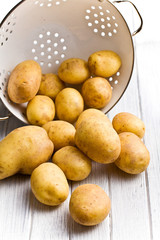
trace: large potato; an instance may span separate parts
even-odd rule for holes
[[[83,82],[90,77],[90,73],[89,71],[87,62],[81,59],[77,58],[70,58],[61,63],[61,64],[58,70],[58,75],[64,82],[72,84],[79,84]]]
[[[15,67],[11,73],[8,84],[8,95],[11,100],[16,103],[22,103],[27,102],[33,98],[37,93],[40,85],[41,79],[41,69],[40,65],[36,62],[32,60],[27,60],[23,62],[22,62]]]
[[[109,122],[109,124],[112,128],[112,124],[108,117],[101,111],[97,109],[91,108],[89,109],[87,109],[81,113],[77,120],[75,127],[77,129],[83,120],[89,120],[91,118],[95,118],[106,121],[108,124]]]
[[[97,118],[90,118],[92,119],[82,121],[82,122],[79,126],[76,131],[75,138],[75,143],[79,149],[83,152],[91,159],[97,162],[106,164],[109,163],[114,162],[118,157],[120,153],[121,148],[120,141],[119,137],[115,130],[106,122]]]
[[[69,207],[70,213],[73,219],[78,223],[87,226],[91,226],[96,225],[100,223],[106,218],[110,211],[111,207],[111,203],[110,199],[103,189],[99,186],[94,184],[85,184],[76,188],[73,192],[70,199]]]
[[[136,135],[132,133],[126,132],[124,132],[119,134],[120,139],[121,143],[121,152],[118,158],[115,162],[116,166],[125,172],[132,174],[138,174],[142,172],[148,167],[150,160],[150,155],[146,147],[139,137]]]
[[[45,124],[43,127],[47,132],[49,137],[54,144],[55,150],[56,151],[61,148],[69,145],[74,146],[75,144],[74,138],[75,134],[75,130],[76,131],[73,125],[67,122],[59,120],[55,120],[57,121],[52,121]]]
[[[38,93],[38,94],[43,95],[45,95],[53,99],[55,99],[56,95],[65,87],[64,83],[61,81],[57,75],[52,73],[47,73],[49,74],[42,74],[42,78],[40,86]]]
[[[113,119],[112,123],[114,128],[118,134],[124,132],[131,132],[137,135],[138,137],[143,138],[145,131],[145,126],[142,120],[140,119],[136,116],[130,113],[124,112],[120,112],[122,113],[117,114]]]
[[[108,50],[103,50],[94,53],[90,56],[88,60],[88,64],[91,74],[96,76],[103,77],[109,77],[115,74],[119,69],[121,65],[121,60],[119,55],[112,51]]]
[[[112,91],[111,86],[108,81],[104,78],[99,77],[95,77],[87,80],[83,83],[82,90],[82,95],[84,99],[85,103],[88,107],[92,107],[98,109],[100,109],[104,107],[108,104],[111,99],[112,95]]]
[[[56,113],[59,119],[62,120],[72,123],[74,123],[77,119],[83,110],[84,108],[84,103],[83,99],[81,95],[76,89],[70,88],[65,88],[58,94],[55,101]]]
[[[41,126],[50,121],[54,119],[55,115],[55,107],[54,103],[50,97],[41,95],[37,95],[28,103],[26,112],[27,116],[27,118],[30,124]]]
[[[0,179],[3,179],[13,175],[19,172],[25,174],[31,174],[33,170],[41,164],[49,160],[53,152],[54,147],[52,142],[49,138],[46,132],[43,128],[36,126],[24,126],[14,130],[5,137],[0,143]]]
[[[79,181],[84,179],[87,178],[91,171],[91,166],[92,168],[91,161],[91,160],[78,149],[76,147],[70,146],[66,146],[57,151],[53,156],[52,161],[61,168],[68,180]]]
[[[67,180],[62,170],[56,165],[52,163],[43,163],[38,167],[34,170],[31,176],[31,188],[33,193],[37,199],[38,200],[42,203],[46,205],[53,206],[59,205],[67,199],[69,192],[69,188]]]

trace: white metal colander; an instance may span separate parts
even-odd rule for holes
[[[17,64],[28,59],[32,59],[36,61],[41,65],[43,74],[51,72],[56,73],[61,62],[69,58],[81,58],[85,60],[95,51],[104,50],[112,50],[119,54],[122,60],[122,66],[116,74],[108,79],[113,89],[113,95],[110,102],[102,111],[106,113],[116,104],[123,94],[130,80],[132,73],[134,61],[134,50],[132,36],[141,30],[143,22],[141,17],[135,5],[129,1],[135,8],[140,18],[141,22],[140,27],[132,34],[131,34],[126,22],[115,6],[110,1],[90,0],[23,0],[12,9],[3,20],[0,26],[0,98],[9,111],[24,123],[28,123],[25,114],[26,104],[17,105],[10,101],[7,94],[7,83],[10,73]],[[113,1],[117,3],[127,1]],[[7,117],[1,119],[6,119]]]

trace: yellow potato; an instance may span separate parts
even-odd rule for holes
[[[108,50],[104,50],[93,53],[90,57],[89,56],[88,63],[89,69],[92,75],[98,76],[101,77],[109,77],[113,75],[118,71],[121,66],[121,61],[120,56],[116,53],[112,51]]]
[[[74,123],[77,119],[83,110],[84,108],[84,103],[83,99],[81,95],[76,89],[70,88],[65,88],[58,94],[55,101],[56,113],[59,119],[62,120],[72,123]]]
[[[60,78],[62,80],[67,83],[74,84],[79,84],[83,82],[90,77],[90,73],[88,67],[87,62],[81,59],[77,58],[70,58],[61,63],[61,64],[58,70],[58,75]]]
[[[149,152],[144,144],[138,136],[132,133],[126,132],[124,132],[119,134],[120,139],[121,143],[121,152],[118,158],[115,162],[116,166],[125,172],[132,174],[138,174],[144,171],[145,171],[149,164],[150,160],[150,156]]]
[[[82,90],[82,95],[84,99],[85,103],[88,107],[92,107],[98,109],[100,109],[104,107],[108,104],[111,99],[112,95],[112,91],[111,86],[108,81],[104,78],[99,77],[95,77],[87,80],[83,83]]]
[[[112,124],[108,117],[101,111],[93,108],[89,108],[91,109],[86,109],[86,110],[82,112],[77,120],[75,127],[77,129],[83,120],[89,120],[91,118],[95,118],[106,121],[106,122],[110,124],[111,128],[112,126]]]
[[[33,98],[37,93],[40,85],[41,79],[41,69],[40,65],[36,62],[32,60],[29,60],[22,62],[15,67],[11,73],[8,84],[8,95],[11,100],[16,103],[22,103],[27,102]]]
[[[84,179],[87,178],[91,171],[91,166],[92,168],[91,161],[87,156],[86,156],[78,149],[76,147],[70,146],[66,146],[57,151],[53,156],[52,160],[53,162],[54,163],[59,166],[64,173],[67,179],[74,181],[79,181]]]
[[[43,163],[38,167],[34,170],[31,176],[31,188],[33,193],[37,199],[37,200],[46,205],[53,206],[59,205],[67,199],[69,192],[69,188],[67,180],[62,170],[56,165],[52,163]]]
[[[49,137],[54,144],[55,150],[56,151],[61,148],[69,145],[74,146],[75,144],[74,138],[75,134],[75,130],[76,131],[73,125],[67,122],[59,120],[55,120],[57,121],[52,121],[45,124],[43,127],[47,132]]]
[[[99,186],[94,184],[85,184],[76,188],[73,192],[70,199],[69,207],[70,213],[73,219],[78,223],[87,226],[91,226],[96,225],[100,223],[106,218],[110,211],[111,207],[111,203],[110,199],[103,189]]]
[[[41,164],[49,160],[53,152],[54,147],[52,142],[49,138],[46,132],[43,128],[36,126],[25,126],[16,129],[9,133],[0,143],[0,179],[3,179],[13,175],[19,172],[25,174],[31,174],[33,170]]]
[[[112,123],[114,128],[118,134],[124,132],[131,132],[137,135],[138,137],[143,138],[143,137],[145,133],[145,126],[142,120],[140,119],[136,116],[130,113],[124,112],[120,112],[122,113],[117,114],[113,119]]]
[[[41,95],[37,95],[28,103],[26,112],[27,118],[30,124],[41,126],[46,123],[54,119],[55,115],[55,107],[54,103],[50,97]]]
[[[65,87],[64,83],[61,81],[57,75],[52,73],[47,73],[49,74],[42,74],[42,78],[40,86],[38,93],[38,94],[43,95],[45,95],[53,99],[55,99],[56,95]]]
[[[120,153],[121,148],[120,141],[119,137],[115,130],[106,122],[97,118],[90,118],[92,119],[82,121],[82,122],[79,126],[76,131],[75,138],[75,143],[78,148],[83,152],[91,159],[97,162],[105,164],[113,162],[117,159]]]

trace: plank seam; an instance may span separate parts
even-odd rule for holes
[[[150,234],[150,239],[152,240],[153,238],[153,227],[152,220],[151,205],[150,193],[149,188],[149,182],[148,173],[146,169],[145,174],[145,183],[147,196],[147,200],[148,210],[149,218]],[[140,81],[138,73],[139,72],[138,69],[138,65],[136,60],[137,77],[137,81],[138,95],[139,102],[140,116],[143,121],[143,119],[142,100],[141,98],[139,81]],[[145,136],[143,140],[143,141],[145,145]],[[135,48],[135,53],[136,51],[136,46]]]

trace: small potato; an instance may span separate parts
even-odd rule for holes
[[[112,91],[111,86],[108,81],[104,78],[99,77],[95,77],[87,80],[83,83],[82,90],[82,95],[86,104],[88,107],[92,107],[98,109],[100,109],[106,106],[109,102],[112,96]]]
[[[52,159],[53,163],[54,163],[59,166],[64,173],[67,179],[74,181],[79,181],[84,179],[87,178],[91,171],[91,166],[92,168],[91,161],[91,160],[78,149],[76,147],[70,146],[66,146],[57,151],[54,155]]]
[[[37,95],[28,103],[26,112],[27,116],[27,118],[30,124],[41,126],[46,123],[54,119],[55,115],[55,107],[54,103],[49,97],[40,95]]]
[[[62,81],[63,80],[66,83],[75,84],[79,84],[83,82],[90,77],[90,73],[88,67],[87,62],[81,59],[77,58],[70,58],[61,63],[61,64],[58,70],[58,75]]]
[[[121,60],[119,56],[119,55],[112,51],[107,50],[104,50],[93,53],[90,57],[89,56],[88,63],[89,69],[92,75],[98,76],[101,77],[109,77],[113,75],[118,71],[121,66]]]
[[[58,94],[55,101],[56,111],[57,115],[60,120],[63,120],[72,123],[74,123],[77,119],[83,110],[84,108],[84,103],[83,99],[81,95],[76,89],[70,88],[65,88]]]
[[[16,129],[9,133],[0,143],[0,180],[4,179],[17,173],[27,174],[31,174],[33,170],[41,164],[49,160],[54,150],[54,146],[52,142],[49,138],[46,132],[43,128],[36,126],[25,126]]]
[[[56,151],[61,148],[69,145],[74,146],[75,144],[74,140],[75,132],[76,131],[73,125],[67,122],[59,120],[55,120],[57,121],[51,121],[42,126],[47,132],[49,137],[54,144],[55,150]]]
[[[145,133],[145,126],[142,120],[140,119],[136,116],[130,113],[124,112],[120,112],[122,113],[117,114],[113,119],[112,123],[114,128],[118,134],[124,132],[131,132],[135,134],[140,138],[144,138],[143,137]]]
[[[106,121],[108,123],[109,123],[112,128],[112,124],[108,117],[101,111],[93,108],[89,108],[91,109],[86,109],[86,110],[82,112],[77,120],[75,127],[77,129],[83,120],[86,120],[91,118],[95,118]]]
[[[118,158],[115,162],[116,166],[125,172],[131,174],[138,174],[144,171],[145,171],[149,164],[150,160],[150,155],[146,147],[139,137],[136,135],[132,133],[126,132],[124,132],[119,134],[120,139],[121,143],[121,152]]]
[[[46,205],[53,206],[59,205],[67,199],[69,192],[69,186],[66,178],[62,170],[56,165],[52,163],[44,163],[46,164],[42,164],[34,170],[31,176],[31,188],[34,195],[37,199],[37,200]]]
[[[110,199],[103,189],[99,186],[94,184],[85,184],[76,188],[73,192],[70,199],[69,207],[70,213],[73,219],[78,223],[87,226],[91,226],[96,225],[100,223],[106,218],[110,211],[111,207],[111,203]]]
[[[97,162],[105,164],[111,163],[115,161],[118,157],[120,153],[121,148],[120,141],[118,134],[116,132],[109,123],[105,121],[98,118],[91,118],[87,120],[83,120],[82,122],[79,126],[76,131],[75,138],[75,143],[78,148],[91,159]]]
[[[38,94],[43,95],[45,95],[53,99],[55,99],[56,95],[65,87],[64,83],[61,81],[57,75],[52,73],[47,73],[49,74],[42,74],[42,78],[40,86],[38,93]]]
[[[27,102],[33,98],[37,93],[40,85],[41,79],[41,69],[40,65],[36,62],[32,60],[27,60],[23,62],[22,62],[15,67],[11,73],[8,84],[8,95],[11,100],[15,103],[23,103]]]

